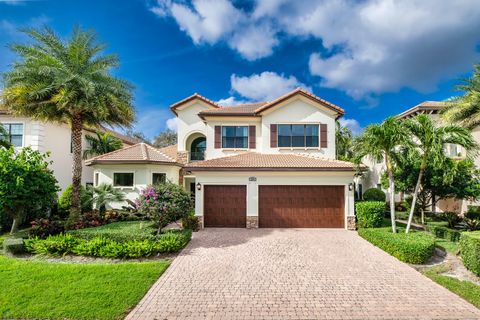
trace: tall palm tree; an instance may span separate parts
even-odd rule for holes
[[[11,147],[11,144],[8,139],[8,133],[2,125],[0,125],[0,147],[2,147],[7,148],[7,149]]]
[[[448,121],[459,124],[469,129],[472,129],[480,125],[480,64],[478,64],[473,67],[475,68],[473,76],[471,78],[463,80],[463,83],[457,86],[457,89],[464,92],[464,95],[459,97],[453,98],[442,111],[442,116]]]
[[[409,215],[406,231],[407,234],[410,229],[417,198],[425,172],[429,163],[435,165],[441,164],[446,158],[444,147],[447,144],[454,144],[459,145],[465,149],[467,153],[477,148],[477,145],[469,130],[460,126],[451,124],[443,125],[436,125],[436,123],[429,115],[421,114],[413,118],[409,119],[404,122],[405,127],[409,132],[413,142],[414,147],[419,151],[420,161],[420,168],[416,185],[414,190],[412,204]]]
[[[360,163],[364,157],[368,157],[373,161],[380,162],[384,160],[389,181],[390,199],[390,213],[391,217],[392,231],[396,234],[395,209],[395,186],[394,177],[395,155],[402,147],[408,147],[410,143],[406,137],[406,131],[402,124],[394,116],[386,119],[383,123],[379,124],[370,125],[366,128],[361,136],[357,138],[354,148],[355,154],[355,162]]]
[[[85,150],[83,156],[85,160],[91,157],[108,153],[122,148],[123,144],[121,140],[113,136],[107,132],[103,133],[97,130],[95,136],[86,135],[85,138],[89,146],[89,149]]]
[[[115,125],[128,126],[134,121],[134,109],[132,105],[132,86],[127,82],[111,75],[109,70],[119,66],[118,58],[114,55],[102,55],[105,45],[98,42],[94,31],[85,31],[76,26],[68,40],[63,40],[47,27],[40,29],[28,29],[23,31],[34,41],[28,45],[17,44],[10,46],[19,57],[10,71],[4,74],[5,87],[2,96],[5,106],[17,114],[41,120],[68,123],[71,127],[73,155],[72,182],[71,221],[80,214],[80,191],[82,171],[82,131],[84,126]]]
[[[351,131],[348,127],[341,125],[339,121],[336,121],[336,153],[337,159],[341,160],[345,160],[347,161],[352,159],[353,155],[353,135]]]

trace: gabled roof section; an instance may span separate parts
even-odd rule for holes
[[[222,107],[215,102],[204,97],[197,93],[194,93],[194,94],[170,106],[170,108],[175,115],[178,115],[176,109],[181,106],[189,102],[197,99],[215,108],[219,108]]]
[[[448,103],[443,101],[425,101],[397,115],[397,118],[409,118],[421,113],[433,114],[437,114],[441,109],[445,107]]]
[[[299,154],[262,154],[254,152],[247,152],[242,154],[189,163],[184,168],[189,171],[355,171],[357,167],[353,163],[342,161],[322,158]]]
[[[92,158],[85,161],[86,165],[103,164],[166,164],[179,165],[171,150],[173,146],[164,148],[165,150],[155,148],[145,143],[139,143],[134,145]]]
[[[260,107],[268,103],[266,102],[259,102],[257,103],[241,104],[233,106],[223,106],[217,109],[213,109],[205,110],[199,113],[199,116],[203,118],[206,116],[251,116],[256,117],[256,110]]]

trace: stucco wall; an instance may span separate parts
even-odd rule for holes
[[[353,173],[347,172],[257,172],[194,172],[196,179],[196,183],[200,183],[202,187],[201,191],[196,190],[195,207],[196,215],[203,216],[203,185],[247,185],[247,216],[258,216],[258,185],[340,185],[345,186],[345,210],[346,216],[354,216],[354,195],[353,191],[349,191],[348,185],[353,182]],[[256,181],[249,181],[249,177],[256,177]]]
[[[198,115],[199,112],[209,109],[207,105],[199,102],[195,102],[190,104],[187,104],[181,108],[177,109],[178,119],[177,127],[178,149],[180,151],[187,151],[186,141],[189,136],[194,133],[201,133],[206,136],[206,129],[205,125],[203,121]]]
[[[140,191],[148,185],[152,183],[152,173],[165,173],[168,181],[178,184],[180,167],[169,165],[154,165],[150,164],[138,165],[108,165],[106,164],[100,165],[101,164],[92,166],[93,176],[98,172],[98,184],[113,184],[113,174],[116,172],[134,172],[134,186],[130,188],[118,188],[125,193],[126,198],[133,201],[138,198]],[[121,206],[126,204],[126,202],[119,203],[112,203],[110,207],[117,208],[121,208]]]

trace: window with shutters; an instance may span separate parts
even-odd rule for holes
[[[235,149],[235,148],[239,149],[248,148],[248,126],[222,126],[222,148],[230,148]]]
[[[319,147],[319,124],[278,124],[278,147]]]

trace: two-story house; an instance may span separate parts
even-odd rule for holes
[[[134,199],[145,185],[168,180],[181,184],[195,196],[195,212],[204,227],[304,227],[355,228],[354,209],[353,182],[355,167],[352,163],[335,160],[335,121],[344,114],[344,110],[337,106],[301,89],[297,89],[272,101],[228,107],[224,107],[197,94],[171,105],[171,109],[178,118],[178,145],[157,149],[145,144],[139,144],[89,160],[87,164],[94,167],[94,184],[110,183],[125,190],[130,199]]]
[[[6,130],[8,135],[7,138],[15,148],[30,147],[34,150],[51,153],[47,161],[51,161],[50,167],[53,171],[61,190],[65,189],[68,185],[72,183],[72,167],[73,163],[71,139],[71,130],[69,126],[65,124],[39,121],[26,117],[13,116],[8,110],[0,109],[0,123]],[[82,175],[82,184],[85,185],[93,183],[93,169],[83,164]],[[99,131],[107,132],[122,140],[124,146],[132,145],[138,142],[137,141],[116,132],[103,128]],[[95,133],[94,129],[85,128],[83,134],[82,140],[84,149],[89,147],[84,137]]]

